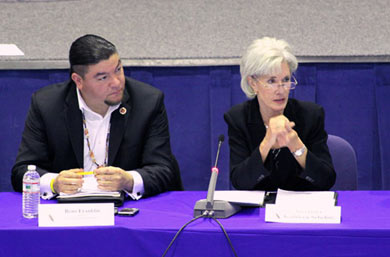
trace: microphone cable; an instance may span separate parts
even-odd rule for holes
[[[181,227],[174,237],[171,241],[167,248],[163,254],[162,257],[164,257],[167,253],[170,248],[173,244],[176,239],[179,235],[184,229],[186,227],[193,222],[198,219],[207,216],[204,214],[201,215],[196,217],[192,219]]]
[[[216,221],[225,235],[226,238],[230,246],[232,251],[235,254],[233,255],[237,257],[237,254],[231,241],[226,231],[223,226],[215,217],[210,217],[215,221]]]
[[[209,215],[206,211],[205,213],[196,217],[192,219],[180,228],[179,230],[171,241],[167,248],[163,254],[162,257],[164,257],[167,253],[179,235],[184,229],[186,227],[193,222],[198,219],[204,217],[211,218],[219,225],[225,236],[230,246],[232,251],[236,257],[237,257],[237,254],[231,241],[226,231],[223,226],[215,217],[209,216]]]

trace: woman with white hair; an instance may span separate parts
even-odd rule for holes
[[[327,134],[324,128],[324,111],[322,107],[314,103],[301,101],[294,99],[289,99],[289,92],[297,87],[297,82],[293,75],[298,65],[296,57],[291,53],[290,46],[283,40],[265,37],[254,41],[248,48],[241,60],[240,68],[241,76],[241,87],[243,91],[250,100],[235,106],[225,113],[224,118],[228,126],[230,153],[230,178],[234,188],[242,190],[260,190],[273,191],[279,188],[287,190],[328,190],[334,185],[336,176],[327,144]]]

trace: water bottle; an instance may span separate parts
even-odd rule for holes
[[[36,169],[36,165],[28,165],[27,170],[23,178],[23,216],[26,218],[36,218],[38,215],[38,206],[40,202],[40,176]]]

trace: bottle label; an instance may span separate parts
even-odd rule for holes
[[[23,192],[26,193],[36,193],[40,191],[39,183],[37,182],[33,183],[35,182],[28,182],[26,183],[27,182],[23,183]]]

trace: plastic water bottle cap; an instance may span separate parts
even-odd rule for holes
[[[28,165],[27,169],[30,170],[36,170],[36,165]]]

